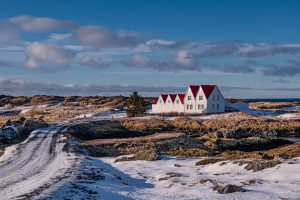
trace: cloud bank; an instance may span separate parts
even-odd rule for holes
[[[67,20],[57,19],[46,17],[37,17],[26,15],[21,15],[5,19],[0,21],[0,49],[7,54],[14,52],[19,52],[21,58],[25,58],[23,61],[25,67],[30,70],[51,70],[55,72],[64,69],[71,69],[73,65],[79,65],[89,67],[95,69],[101,69],[110,68],[118,66],[165,71],[177,72],[182,71],[218,71],[222,73],[251,74],[261,74],[265,76],[288,77],[298,76],[300,72],[299,66],[300,44],[281,44],[259,43],[227,42],[204,42],[183,40],[179,41],[157,38],[153,38],[145,37],[143,33],[120,29],[116,30],[111,30],[100,25],[94,24],[89,25]],[[0,56],[0,66],[17,66],[17,63],[12,63],[4,62]],[[216,62],[216,64],[203,66],[203,63],[209,63]],[[15,49],[9,48],[16,45]]]

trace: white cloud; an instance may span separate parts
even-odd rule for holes
[[[0,43],[1,41],[4,42],[8,42],[8,43],[17,41],[19,38],[19,37],[16,31],[12,29],[6,28],[1,28],[0,26]]]
[[[102,68],[110,66],[113,63],[103,61],[102,59],[96,59],[89,57],[85,57],[81,59],[80,62],[83,65],[94,68]]]
[[[90,25],[91,26],[83,26],[77,29],[75,33],[75,37],[81,44],[94,46],[102,48],[109,47],[119,47],[134,46],[138,44],[139,40],[135,35],[128,33],[127,33],[123,31],[122,33],[116,32],[112,32],[108,30],[103,27]]]
[[[72,22],[63,20],[59,20],[46,17],[34,17],[26,15],[21,15],[19,16],[13,17],[8,20],[10,23],[16,26],[20,29],[27,32],[34,32],[47,31],[57,29],[63,29],[72,28],[76,25]]]
[[[32,69],[36,69],[47,66],[50,64],[55,65],[54,68],[59,66],[67,66],[75,56],[75,55],[72,51],[65,49],[61,47],[44,44],[36,42],[27,46],[25,50],[26,59],[25,62],[26,67]]]
[[[65,34],[62,34],[52,33],[49,35],[49,39],[52,40],[58,41],[67,39],[71,37],[73,35],[69,33]]]
[[[193,66],[197,65],[198,61],[198,58],[197,58],[192,54],[189,52],[185,50],[181,51],[179,51],[176,55],[176,61],[177,63],[182,65],[185,66],[190,67],[188,66]]]

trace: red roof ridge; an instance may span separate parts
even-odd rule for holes
[[[181,102],[181,104],[185,104],[184,103],[185,94],[177,94]]]
[[[169,94],[169,95],[171,99],[171,100],[173,104],[176,98],[177,94]]]
[[[162,97],[164,103],[165,103],[168,96],[168,94],[161,94],[161,98]]]
[[[189,85],[189,87],[191,90],[194,97],[195,99],[196,97],[196,96],[199,90],[200,86],[198,85]]]
[[[216,85],[201,85],[201,87],[206,98],[207,99],[208,99],[212,92],[216,87]]]
[[[158,100],[159,99],[154,99],[152,102],[152,104],[157,104]]]

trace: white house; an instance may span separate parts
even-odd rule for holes
[[[157,101],[153,102],[152,109],[153,113],[168,113],[172,112],[192,114],[211,113],[220,113],[225,111],[225,101],[223,96],[216,85],[190,85],[187,90],[186,94],[173,94],[165,95],[167,94],[160,95]]]
[[[241,101],[243,100],[235,99],[227,99],[226,98],[225,103],[226,110],[234,110],[243,111],[247,111],[249,110],[249,106],[248,103]]]

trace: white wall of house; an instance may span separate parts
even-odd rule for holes
[[[164,109],[165,113],[175,112],[174,111],[174,105],[171,99],[171,98],[169,94],[164,105],[165,107],[165,111]]]
[[[159,97],[156,104],[152,104],[152,113],[161,113],[162,111],[162,105],[163,107],[162,102],[163,102],[161,96],[159,96]]]
[[[205,96],[201,87],[200,88],[196,96],[196,103],[195,110],[196,108],[196,113],[206,113],[207,105],[207,100]]]
[[[158,101],[156,104],[152,104],[152,113],[156,113],[155,114],[163,112],[162,111],[162,106]]]
[[[195,107],[196,103],[195,99],[191,90],[190,87],[189,87],[186,93],[186,95],[184,101],[184,112],[187,113],[196,113]]]
[[[210,95],[207,100],[207,108],[206,112],[209,113],[218,113],[225,112],[225,100],[223,96],[217,87],[216,86]]]
[[[223,96],[219,90],[217,86],[215,87],[207,99],[201,86],[200,86],[195,97],[194,96],[192,91],[190,87],[188,87],[187,91],[184,98],[184,103],[182,104],[178,95],[176,97],[174,102],[173,103],[170,95],[168,95],[166,100],[164,103],[162,96],[160,95],[158,100],[157,103],[152,105],[152,112],[155,113],[163,113],[176,112],[180,113],[183,112],[189,114],[212,113],[218,113],[225,112],[225,100]],[[240,105],[236,105],[245,108],[247,107],[244,105]]]
[[[177,95],[174,102],[174,112],[183,113],[184,111],[184,104],[182,104],[178,95]]]

